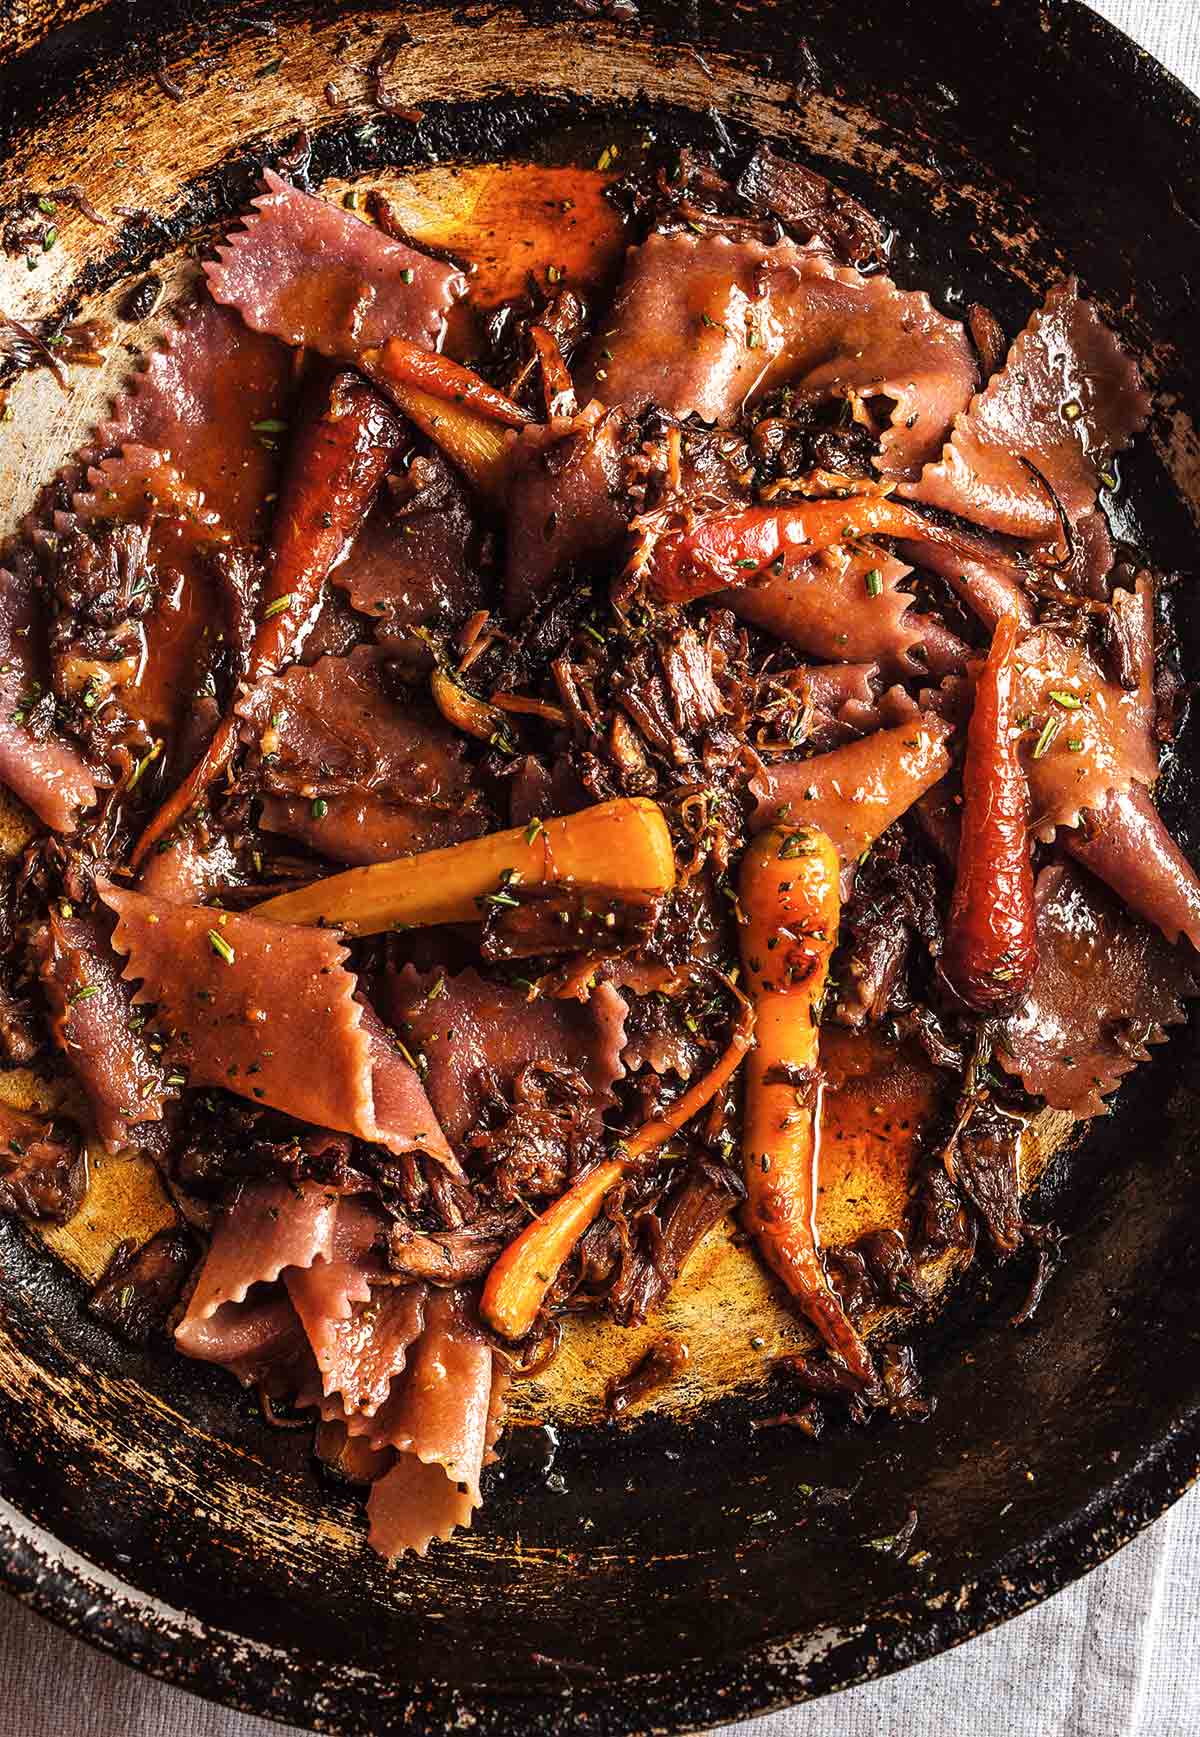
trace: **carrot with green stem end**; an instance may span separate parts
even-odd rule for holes
[[[779,1275],[832,1354],[865,1387],[875,1384],[871,1355],[827,1279],[817,1251],[816,1212],[821,1104],[818,1013],[840,920],[840,858],[829,836],[815,829],[775,826],[757,835],[745,852],[739,877],[740,945],[747,990],[757,1014],[757,1044],[747,1062],[743,1152],[747,1199],[742,1218],[768,1264]]]
[[[450,403],[466,405],[484,416],[515,429],[533,422],[532,414],[485,381],[482,377],[443,354],[399,337],[392,337],[378,349],[367,349],[357,359],[358,367],[385,391],[390,391],[393,385],[412,385]]]
[[[547,1293],[563,1265],[598,1214],[608,1191],[623,1178],[629,1168],[663,1145],[715,1097],[737,1071],[753,1041],[755,1011],[745,1003],[727,1047],[716,1065],[665,1112],[622,1143],[618,1154],[582,1176],[505,1249],[489,1272],[480,1301],[481,1317],[505,1338],[520,1339],[531,1330]]]
[[[293,659],[320,610],[326,577],[348,550],[364,522],[402,436],[402,425],[390,405],[354,372],[335,373],[293,440],[273,527],[266,582],[259,603],[256,630],[241,685],[246,691]],[[199,801],[232,760],[239,739],[240,721],[232,711],[222,720],[201,759],[150,821],[131,855],[132,867],[138,867],[149,850]]]
[[[502,507],[507,489],[512,432],[533,421],[529,413],[467,369],[439,353],[429,351],[395,337],[379,349],[369,350],[358,358],[358,365],[417,427],[443,452],[484,500],[494,508]]]

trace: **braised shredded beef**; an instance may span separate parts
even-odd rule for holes
[[[0,1103],[0,1209],[38,1219],[66,1223],[79,1207],[87,1184],[86,1159],[76,1130],[63,1120],[48,1120],[16,1111]]]
[[[154,1333],[163,1329],[196,1259],[196,1249],[191,1237],[181,1230],[163,1230],[139,1247],[130,1239],[119,1244],[88,1299],[87,1311],[131,1344],[144,1346]]]

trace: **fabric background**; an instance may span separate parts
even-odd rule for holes
[[[971,1737],[1196,1737],[1200,1730],[1200,1601],[1195,1590],[1200,1561],[1200,1491],[1199,1487],[1115,1558],[1037,1609],[935,1660],[879,1682],[738,1727],[740,1737],[956,1737],[968,1730]],[[225,1711],[142,1676],[57,1631],[9,1598],[0,1596],[0,1737],[271,1737],[283,1727]],[[1094,0],[1095,8],[1196,88],[1200,88],[1200,0]]]

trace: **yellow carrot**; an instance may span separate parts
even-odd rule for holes
[[[326,924],[362,936],[397,928],[479,920],[489,898],[509,883],[534,884],[563,880],[616,893],[663,893],[674,887],[674,856],[667,824],[658,805],[646,798],[612,800],[564,817],[496,833],[458,845],[340,873],[265,901],[255,911],[274,920],[307,925]]]
[[[747,989],[757,1013],[757,1045],[747,1063],[742,1155],[748,1196],[742,1218],[768,1264],[780,1277],[833,1354],[866,1386],[875,1380],[870,1355],[826,1277],[817,1252],[815,1216],[818,1183],[820,1107],[818,1007],[825,988],[840,917],[839,855],[829,836],[815,829],[774,826],[759,834],[748,847],[740,870],[739,903],[743,917],[740,944]]]
[[[624,1175],[629,1165],[661,1146],[708,1104],[736,1072],[752,1042],[755,1016],[747,1004],[722,1056],[711,1070],[677,1099],[667,1111],[622,1143],[620,1154],[585,1174],[510,1243],[489,1271],[480,1302],[481,1316],[498,1332],[511,1339],[520,1339],[530,1331],[547,1293],[566,1260],[601,1209],[605,1195]]]

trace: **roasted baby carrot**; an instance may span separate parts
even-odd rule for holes
[[[393,408],[352,370],[336,373],[316,400],[293,440],[273,527],[267,577],[259,604],[255,634],[241,685],[248,690],[293,658],[320,609],[325,579],[360,531],[404,431]],[[204,755],[151,821],[136,845],[131,861],[136,868],[148,852],[199,800],[232,759],[238,741],[239,719],[231,714],[222,719]]]
[[[586,1173],[510,1243],[491,1268],[481,1296],[480,1311],[484,1320],[503,1336],[518,1340],[530,1331],[551,1285],[579,1240],[600,1211],[605,1195],[624,1175],[629,1165],[662,1146],[715,1097],[738,1069],[752,1043],[754,1026],[753,1008],[745,1005],[725,1051],[714,1067],[675,1101],[667,1111],[621,1144],[619,1154]]]
[[[774,826],[755,837],[744,855],[739,878],[740,942],[746,988],[757,1013],[757,1043],[747,1062],[742,1154],[748,1196],[742,1218],[768,1264],[777,1273],[834,1356],[866,1387],[875,1381],[870,1354],[829,1283],[818,1255],[815,1216],[818,1180],[821,1096],[818,1013],[840,920],[839,855],[829,836],[815,829]]]
[[[957,546],[960,538],[896,499],[879,495],[863,495],[847,499],[818,499],[787,507],[757,507],[735,512],[713,514],[685,530],[668,531],[656,541],[644,585],[652,596],[662,602],[682,602],[731,587],[747,585],[769,572],[786,573],[789,568],[834,545],[872,536],[902,537]]]
[[[1016,654],[1021,628],[1015,613],[1001,619],[976,687],[963,772],[963,808],[955,885],[949,914],[942,968],[949,983],[970,1006],[985,1014],[1009,1010],[1023,998],[1038,964],[1027,778],[1018,753],[1018,731],[1015,724]]]
[[[357,358],[359,367],[387,392],[395,385],[416,387],[446,402],[467,406],[484,416],[515,429],[534,421],[531,414],[473,372],[445,355],[399,337],[392,337],[380,349],[367,349]]]

